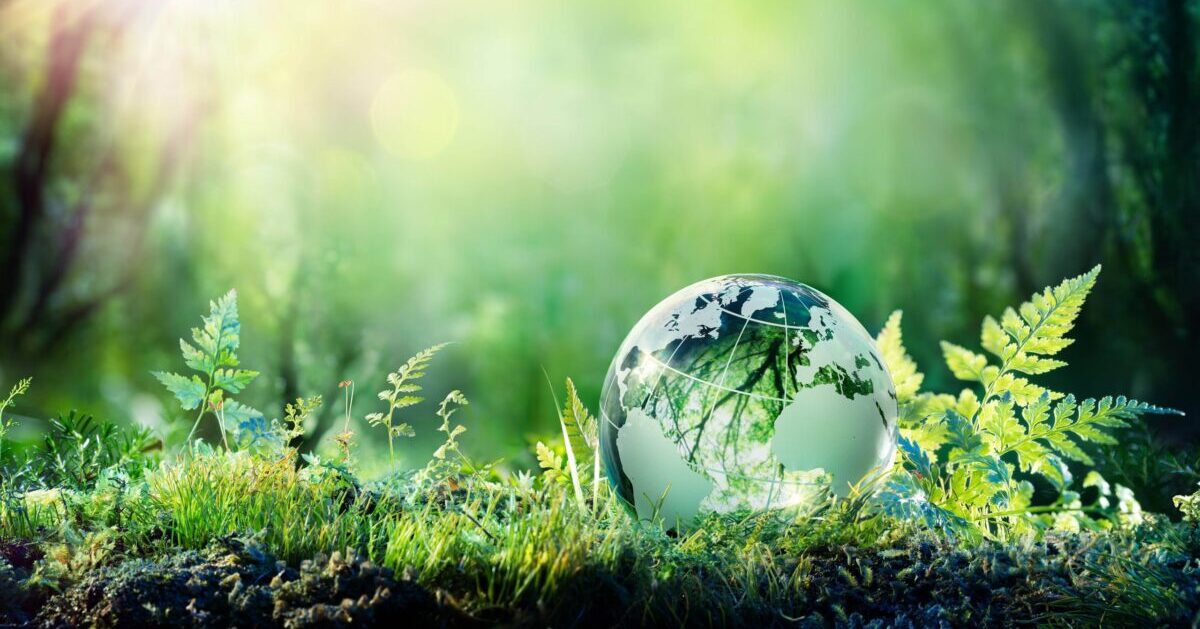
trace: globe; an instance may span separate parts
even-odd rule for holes
[[[854,316],[828,296],[804,284],[780,277],[761,275],[727,275],[699,282],[674,293],[643,316],[623,341],[607,373],[601,397],[600,448],[606,474],[616,492],[641,520],[655,520],[672,529],[686,530],[701,513],[801,509],[831,492],[844,496],[871,471],[889,469],[895,453],[897,401],[891,378],[871,337]]]

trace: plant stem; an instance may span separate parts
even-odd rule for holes
[[[204,415],[206,410],[205,406],[207,403],[210,395],[213,382],[215,369],[214,372],[210,372],[204,395],[201,401],[199,411],[192,428],[185,442],[185,445],[190,444],[192,440],[200,422]]]
[[[974,521],[1016,515],[1046,513],[1050,513],[1058,511],[1067,512],[1103,513],[1102,509],[1092,506],[1088,507],[1070,508],[1065,508],[1060,504],[1048,505],[988,513],[976,517],[970,518]]]
[[[185,443],[190,444],[199,424],[205,413],[205,405],[209,399],[215,379],[216,365],[208,372],[208,380],[203,397],[200,404],[200,409],[192,428]],[[223,337],[224,325],[219,326],[215,342],[216,354],[220,354]],[[222,421],[222,436],[224,440],[224,430]],[[217,357],[212,358],[215,364],[218,361]]]
[[[594,517],[598,510],[599,498],[600,472],[599,436],[597,433],[597,447],[593,449],[593,482],[592,486],[593,512]]]

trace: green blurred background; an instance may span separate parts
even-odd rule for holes
[[[464,448],[479,455],[521,457],[529,436],[551,434],[557,422],[543,368],[558,385],[569,374],[593,402],[613,352],[637,317],[669,293],[701,278],[732,272],[772,273],[807,282],[836,298],[874,330],[893,308],[904,308],[906,338],[933,388],[955,387],[939,360],[938,339],[977,344],[979,320],[1047,284],[1102,263],[1106,266],[1063,369],[1049,383],[1085,395],[1124,393],[1196,413],[1200,255],[1200,81],[1196,1],[830,2],[536,2],[133,0],[0,0],[0,387],[32,374],[34,391],[17,409],[28,437],[48,414],[72,408],[160,427],[187,423],[149,371],[180,368],[176,345],[216,295],[238,288],[243,320],[243,365],[266,373],[241,397],[275,417],[284,399],[319,393],[336,400],[340,379],[358,382],[357,416],[375,409],[384,374],[417,350],[443,340],[456,341],[430,371],[430,398],[459,387],[472,399]],[[1150,420],[1172,440],[1193,441],[1199,433],[1188,418]],[[428,402],[407,417],[427,437],[437,423]],[[312,427],[314,444],[341,413],[336,402]],[[406,461],[423,463],[430,441],[407,442]]]

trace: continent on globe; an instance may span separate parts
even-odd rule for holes
[[[706,280],[683,289],[657,305],[634,326],[617,353],[607,375],[601,401],[601,448],[607,474],[618,494],[642,520],[660,520],[669,528],[685,528],[701,513],[800,508],[811,503],[828,488],[841,495],[873,470],[889,468],[894,457],[897,406],[892,382],[870,335],[851,314],[827,296],[805,285],[770,275],[733,275]]]
[[[663,435],[657,423],[638,409],[634,409],[629,415],[617,438],[618,446],[626,455],[625,473],[641,494],[635,502],[636,510],[640,519],[650,519],[656,515],[672,525],[680,521],[685,522],[698,512],[702,500],[712,491],[713,485],[704,475],[690,469],[672,441]]]

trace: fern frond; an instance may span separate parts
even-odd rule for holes
[[[425,375],[424,371],[438,352],[450,343],[441,343],[425,349],[412,356],[395,371],[386,376],[387,383],[393,388],[381,390],[377,395],[380,400],[388,403],[387,411],[366,415],[367,420],[371,426],[380,426],[384,428],[388,437],[389,457],[392,468],[395,469],[394,439],[398,437],[411,437],[416,435],[414,429],[407,423],[393,424],[396,412],[420,403],[424,398],[410,394],[421,391],[422,387],[415,382]],[[445,412],[447,403],[452,399],[448,396],[442,403],[441,410]]]
[[[1018,419],[1014,410],[1014,403],[1011,397],[1007,395],[1001,399],[990,402],[981,409],[978,419],[978,426],[984,441],[992,452],[1002,452],[1011,444],[1021,441],[1026,435],[1025,427]]]
[[[1088,295],[1094,286],[1101,268],[1098,264],[1088,272],[1076,277],[1067,279],[1056,286],[1035,294],[1017,309],[1007,308],[998,322],[990,317],[985,319],[981,336],[982,346],[1002,360],[1001,372],[1016,371],[1028,374],[1044,373],[1065,365],[1063,361],[1047,358],[1058,353],[1074,341],[1064,336],[1071,330]]]
[[[205,414],[211,411],[218,412],[217,418],[224,441],[226,425],[236,426],[256,415],[257,411],[224,397],[224,393],[239,394],[260,374],[255,370],[235,369],[239,363],[237,352],[240,345],[240,324],[238,313],[236,291],[232,290],[219,299],[210,302],[210,313],[202,318],[202,327],[192,329],[192,344],[181,338],[179,344],[181,356],[188,367],[202,375],[189,377],[167,372],[151,372],[175,396],[184,410],[199,410],[187,439],[189,443]]]
[[[898,403],[904,404],[912,400],[917,394],[925,376],[919,371],[916,363],[907,352],[903,344],[901,328],[902,311],[897,310],[890,315],[876,339],[877,346],[892,377]]]
[[[204,364],[208,367],[231,367],[237,365],[236,353],[240,345],[240,324],[237,305],[237,295],[235,290],[230,290],[227,294],[217,300],[210,302],[210,314],[202,318],[203,327],[192,329],[193,340],[198,348],[212,360]]]
[[[941,346],[946,363],[954,376],[960,380],[982,382],[984,377],[984,372],[988,364],[986,357],[975,353],[958,345],[943,341]]]
[[[1108,431],[1130,425],[1129,421],[1142,414],[1183,414],[1176,410],[1158,407],[1121,396],[1114,398],[1089,399],[1076,403],[1074,396],[1068,394],[1050,410],[1050,397],[1046,394],[1022,413],[1027,427],[1026,436],[1006,446],[1002,453],[1016,452],[1022,469],[1042,474],[1050,454],[1055,453],[1068,459],[1089,465],[1095,465],[1092,459],[1077,442],[1089,442],[1105,445],[1116,445],[1117,441]]]
[[[537,441],[535,448],[535,452],[538,463],[547,481],[554,482],[566,483],[570,482],[570,475],[564,470],[563,457],[555,453],[543,441]]]
[[[200,406],[207,396],[206,384],[194,375],[189,378],[175,373],[155,371],[151,374],[174,395],[184,410],[193,410]]]
[[[596,421],[586,408],[580,399],[576,388],[572,380],[567,377],[566,384],[566,398],[562,414],[562,422],[567,436],[577,457],[589,450],[595,450],[597,441]]]

